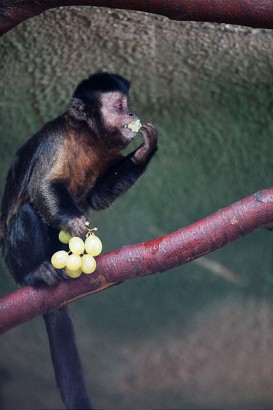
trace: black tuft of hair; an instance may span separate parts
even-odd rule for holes
[[[87,79],[82,81],[78,86],[75,91],[72,98],[78,99],[86,103],[90,102],[93,98],[95,96],[100,93],[117,91],[127,96],[129,92],[130,86],[130,82],[126,79],[120,75],[111,73],[103,72],[99,72],[92,75]]]

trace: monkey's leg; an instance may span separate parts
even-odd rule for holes
[[[5,241],[4,257],[9,268],[16,281],[20,283],[24,283],[34,285],[40,282],[45,282],[51,285],[57,281],[59,276],[56,270],[50,264],[47,260],[50,254],[50,244],[47,226],[44,225],[32,206],[28,204],[24,204],[19,209],[16,215],[12,220],[9,227]]]

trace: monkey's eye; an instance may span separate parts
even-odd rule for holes
[[[115,109],[116,107],[117,111],[122,112],[123,110],[123,105],[121,101],[120,101],[116,104],[115,105]]]

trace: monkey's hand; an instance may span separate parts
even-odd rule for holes
[[[129,154],[125,157],[123,157],[107,171],[103,178],[98,182],[89,194],[89,202],[92,209],[97,210],[104,209],[110,206],[115,200],[126,192],[139,178],[144,172],[150,160],[157,149],[157,142],[158,136],[156,128],[151,123],[147,123],[140,128],[140,132],[143,136],[144,142],[134,151]]]
[[[86,216],[84,215],[80,216],[82,217],[78,217],[72,218],[64,228],[70,232],[70,233],[73,237],[75,236],[83,238],[85,238],[85,236],[87,232],[87,227],[86,223],[88,220]]]
[[[132,157],[132,161],[136,164],[146,164],[157,150],[157,146],[158,134],[156,129],[152,123],[146,123],[148,124],[144,124],[140,130],[141,135],[142,134],[144,141],[141,145],[137,148]]]

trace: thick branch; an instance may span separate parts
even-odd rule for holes
[[[221,23],[226,23],[265,28],[273,28],[273,4],[272,0],[181,0],[77,0],[2,0],[0,6],[0,35],[2,35],[20,23],[29,18],[39,14],[49,9],[62,6],[83,5],[116,8],[143,11],[166,16],[172,19],[184,21],[205,21]]]
[[[258,228],[269,228],[273,226],[273,188],[257,193],[216,212],[210,216],[168,235],[143,243],[127,246],[112,252],[103,255],[97,258],[97,271],[91,275],[82,275],[79,279],[63,281],[54,288],[46,288],[34,289],[30,287],[26,287],[3,297],[0,301],[0,334],[28,320],[69,303],[77,299],[102,290],[106,288],[134,278],[150,275],[161,271],[165,271],[179,265],[182,265],[220,248]]]

